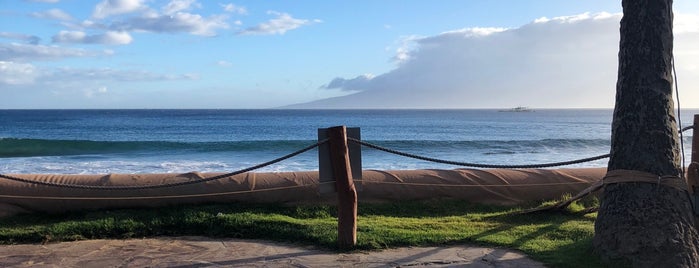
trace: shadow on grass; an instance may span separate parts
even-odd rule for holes
[[[586,232],[585,227],[594,224],[594,219],[590,217],[585,217],[577,213],[559,212],[543,212],[531,214],[505,214],[486,218],[490,221],[497,221],[503,223],[495,227],[466,238],[461,242],[470,243],[488,244],[520,249],[528,255],[553,267],[606,267],[592,251],[592,232]],[[557,246],[547,246],[548,241],[558,241]],[[505,239],[501,237],[508,237],[511,239]],[[568,242],[560,242],[564,239]]]
[[[330,205],[296,205],[231,203],[190,206],[179,206],[151,209],[123,209],[119,210],[75,212],[57,215],[29,214],[0,219],[0,244],[51,242],[101,238],[123,238],[167,236],[199,236],[256,239],[260,239],[316,246],[336,250],[337,226],[337,209]],[[554,266],[561,266],[565,263],[583,263],[595,268],[601,266],[590,259],[589,246],[592,233],[585,230],[592,225],[594,218],[575,214],[553,213],[539,213],[523,215],[511,214],[519,208],[480,205],[454,200],[433,200],[386,203],[363,203],[359,205],[358,249],[372,250],[400,246],[431,246],[449,244],[478,244],[519,249],[536,259]],[[532,246],[538,243],[550,243],[557,243],[549,248]]]

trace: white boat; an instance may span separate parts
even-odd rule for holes
[[[503,110],[499,110],[499,112],[534,112],[534,110],[528,107],[520,106],[509,109]]]

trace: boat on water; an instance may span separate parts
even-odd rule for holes
[[[534,110],[528,107],[522,106],[517,106],[519,107],[510,108],[512,109],[499,110],[499,112],[534,112]]]

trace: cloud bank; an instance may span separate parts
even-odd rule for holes
[[[441,33],[437,35],[412,39],[411,49],[399,48],[396,57],[398,67],[389,72],[375,76],[360,75],[354,78],[335,78],[322,88],[327,89],[356,92],[349,95],[289,106],[295,108],[496,108],[520,106],[528,106],[540,108],[604,108],[613,106],[616,80],[620,14],[597,13],[593,14],[585,13],[580,15],[551,18],[541,18],[518,28],[507,29],[497,28],[469,28]],[[690,65],[699,62],[699,40],[697,31],[683,30],[675,33],[675,51],[680,81],[686,89],[698,86],[699,69]],[[676,16],[676,20],[682,26],[682,16]]]
[[[110,45],[123,45],[131,43],[130,32],[165,33],[171,34],[184,33],[202,36],[217,36],[219,31],[229,29],[231,24],[242,25],[240,20],[230,21],[232,15],[247,15],[249,11],[244,7],[229,3],[219,5],[223,13],[204,16],[194,11],[203,8],[203,4],[195,0],[170,0],[158,9],[149,6],[150,1],[142,0],[103,0],[96,5],[89,19],[78,22],[70,15],[59,9],[52,9],[41,12],[32,12],[31,17],[59,20],[73,31],[62,31],[54,36],[52,40],[57,43],[105,44]],[[317,19],[313,20],[295,18],[287,13],[272,11],[266,13],[276,17],[243,30],[236,29],[238,35],[282,35],[289,31],[308,25],[321,22]]]

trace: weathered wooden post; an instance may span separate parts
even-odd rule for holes
[[[328,142],[333,176],[336,181],[336,189],[338,197],[338,246],[342,249],[349,249],[356,245],[357,207],[357,195],[354,183],[352,177],[352,171],[350,166],[349,153],[347,142],[347,134],[345,126],[336,126],[328,129]]]
[[[699,114],[694,115],[692,142],[691,161],[687,171],[687,179],[688,189],[691,195],[694,208],[694,212],[695,216],[699,215],[699,193],[697,187],[699,187]]]

